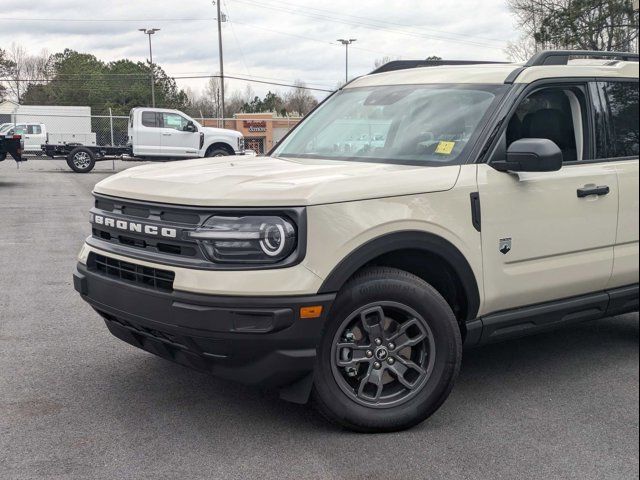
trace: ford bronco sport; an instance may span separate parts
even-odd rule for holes
[[[228,379],[280,389],[282,398],[302,403],[311,398],[327,418],[356,431],[392,431],[411,427],[433,414],[448,397],[460,368],[463,348],[638,309],[639,211],[638,57],[634,54],[554,51],[538,53],[526,64],[441,65],[422,68],[423,62],[397,62],[351,82],[327,99],[264,158],[211,158],[128,169],[97,184],[91,217],[92,233],[81,250],[73,284],[85,300],[102,316],[112,334],[130,344],[179,363]]]

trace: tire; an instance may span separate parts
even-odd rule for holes
[[[217,157],[230,156],[231,154],[224,148],[209,148],[206,153],[204,157]]]
[[[372,267],[358,274],[342,288],[332,308],[318,350],[314,375],[312,398],[317,409],[329,420],[347,429],[367,433],[400,431],[416,425],[430,417],[443,403],[450,393],[460,370],[462,355],[462,345],[460,329],[451,308],[437,291],[423,280],[405,271],[384,267]],[[376,337],[382,340],[381,345],[375,342]],[[414,342],[413,346],[401,347]],[[375,320],[386,319],[381,323]]]
[[[95,157],[92,151],[85,147],[77,147],[71,151],[67,157],[67,164],[75,173],[87,173],[93,170],[95,163]]]

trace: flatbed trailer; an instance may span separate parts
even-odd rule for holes
[[[86,173],[91,171],[94,167],[96,162],[110,159],[116,157],[133,156],[132,145],[112,146],[108,145],[104,146],[94,146],[71,143],[67,144],[47,144],[42,145],[42,149],[45,155],[51,158],[61,157],[65,158],[69,167],[76,172],[81,173]]]
[[[22,162],[26,160],[22,155],[24,147],[24,141],[21,135],[0,135],[0,161],[4,161],[9,154],[17,163]]]

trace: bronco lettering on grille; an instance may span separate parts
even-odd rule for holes
[[[135,233],[143,233],[150,236],[153,236],[169,238],[177,238],[177,230],[173,228],[169,228],[117,219],[112,218],[101,215],[91,214],[90,219],[91,223],[95,223],[97,225],[101,225],[119,230]]]

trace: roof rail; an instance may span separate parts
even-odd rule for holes
[[[379,67],[369,74],[375,74],[393,71],[401,70],[424,67],[459,65],[495,64],[505,63],[507,62],[480,61],[462,60],[395,60],[387,63]]]
[[[632,61],[638,62],[639,55],[635,53],[623,52],[593,51],[581,50],[551,50],[538,52],[525,63],[524,66],[517,68],[508,75],[504,82],[506,84],[513,84],[516,79],[526,68],[534,66],[542,66],[567,65],[571,57],[582,57],[603,58],[615,60]]]
[[[596,51],[578,50],[552,50],[536,53],[525,65],[525,67],[551,65],[567,65],[570,57],[582,57],[603,58],[627,61],[638,61],[639,55],[635,53],[623,52]]]

